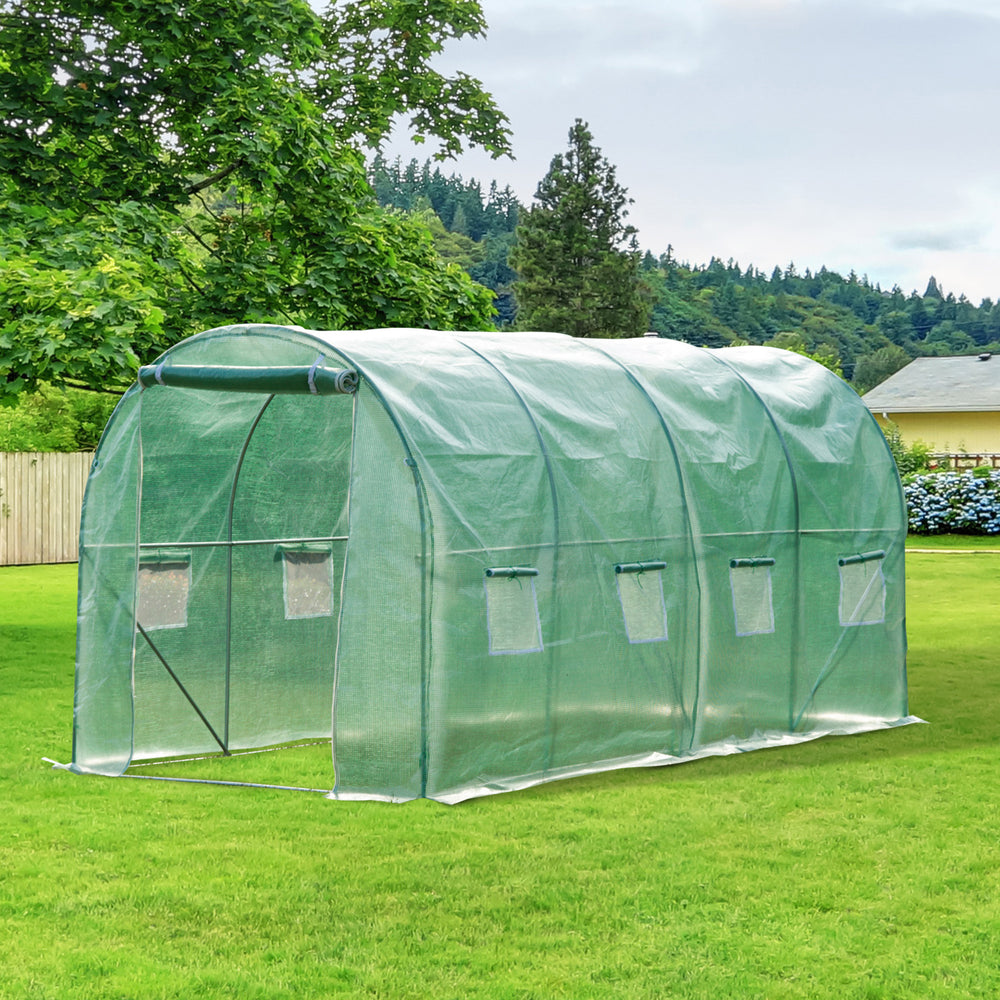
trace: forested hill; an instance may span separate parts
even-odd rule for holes
[[[475,180],[466,181],[454,174],[446,177],[439,168],[428,161],[421,165],[415,159],[403,166],[398,158],[390,163],[376,156],[369,175],[378,200],[383,207],[392,206],[420,216],[432,231],[439,254],[447,260],[457,262],[478,282],[496,292],[497,323],[500,327],[513,325],[517,313],[510,287],[517,276],[507,264],[508,253],[514,242],[514,233],[521,207],[510,188],[499,189],[494,181],[486,190]]]
[[[932,277],[923,293],[883,289],[851,271],[847,276],[823,268],[799,273],[793,264],[767,271],[715,258],[703,265],[679,261],[670,247],[663,253],[644,252],[642,272],[652,307],[650,330],[705,347],[736,343],[771,343],[808,353],[840,368],[860,392],[869,389],[915,356],[960,354],[1000,350],[1000,304],[986,298],[978,305],[939,287]],[[380,203],[421,215],[434,234],[440,253],[462,265],[474,279],[497,292],[498,326],[510,326],[517,320],[511,289],[517,275],[506,265],[521,208],[510,189],[444,174],[438,165],[411,160],[408,164],[376,158],[370,177]]]
[[[712,347],[736,342],[773,343],[821,356],[837,356],[845,374],[863,392],[918,355],[942,356],[1000,350],[1000,305],[986,298],[978,306],[952,293],[943,293],[932,276],[924,293],[904,294],[897,286],[888,292],[852,272],[846,276],[824,268],[799,274],[792,263],[783,269],[775,267],[770,274],[716,259],[703,266],[675,262],[669,252],[657,258],[646,252],[642,269],[654,300],[651,328],[665,335]]]

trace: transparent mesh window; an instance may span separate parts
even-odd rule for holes
[[[883,551],[839,558],[840,580],[839,618],[841,626],[853,626],[879,624],[885,621],[886,584],[882,568]]]
[[[532,652],[543,649],[534,578],[538,570],[513,568],[509,569],[487,569],[484,582],[486,595],[489,649],[490,655]]]
[[[745,636],[771,633],[775,631],[772,593],[771,570],[773,559],[733,559],[730,563],[730,576],[735,622],[735,631],[738,636]]]
[[[633,644],[668,640],[667,619],[663,593],[662,576],[663,563],[635,564],[619,564],[615,566],[617,588],[623,614],[628,641]]]
[[[312,618],[333,615],[333,588],[331,552],[327,550],[321,551],[305,551],[283,550],[285,618],[289,619]]]
[[[172,558],[160,557],[139,560],[138,582],[137,621],[146,630],[187,627],[187,613],[191,576],[190,557],[176,556]]]

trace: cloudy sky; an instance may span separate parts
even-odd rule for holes
[[[527,203],[576,116],[584,119],[634,201],[630,215],[643,248],[659,253],[672,245],[679,260],[706,264],[712,255],[765,269],[794,262],[800,272],[823,265],[846,274],[851,268],[888,288],[923,291],[932,273],[944,289],[974,300],[1000,296],[1000,0],[481,0],[490,28],[486,39],[453,43],[439,60],[441,69],[461,69],[479,78],[511,119],[516,159],[495,161],[474,153],[444,167],[465,177],[508,184]],[[397,143],[386,152],[424,159],[427,151]]]

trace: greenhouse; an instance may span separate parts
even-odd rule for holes
[[[880,430],[852,388],[819,365],[789,352],[755,346],[708,350],[665,339],[583,340],[546,333],[446,333],[409,329],[333,332],[250,325],[211,330],[178,344],[141,372],[105,429],[90,475],[82,516],[73,770],[121,776],[138,762],[323,740],[331,749],[331,798],[454,801],[601,770],[664,764],[906,724],[904,545],[907,523],[899,479]]]

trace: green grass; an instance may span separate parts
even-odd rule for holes
[[[906,544],[907,549],[956,549],[969,550],[1000,551],[1000,535],[978,535],[958,534],[924,535],[909,534]]]
[[[76,776],[44,766],[41,756],[70,756],[75,567],[0,569],[0,955],[0,998],[78,1000],[122,998],[539,998],[921,998],[994,997],[1000,989],[1000,795],[1000,676],[996,618],[1000,579],[993,555],[909,555],[910,709],[932,724],[663,768],[598,775],[448,807],[424,801],[398,806],[327,801],[321,795]]]

